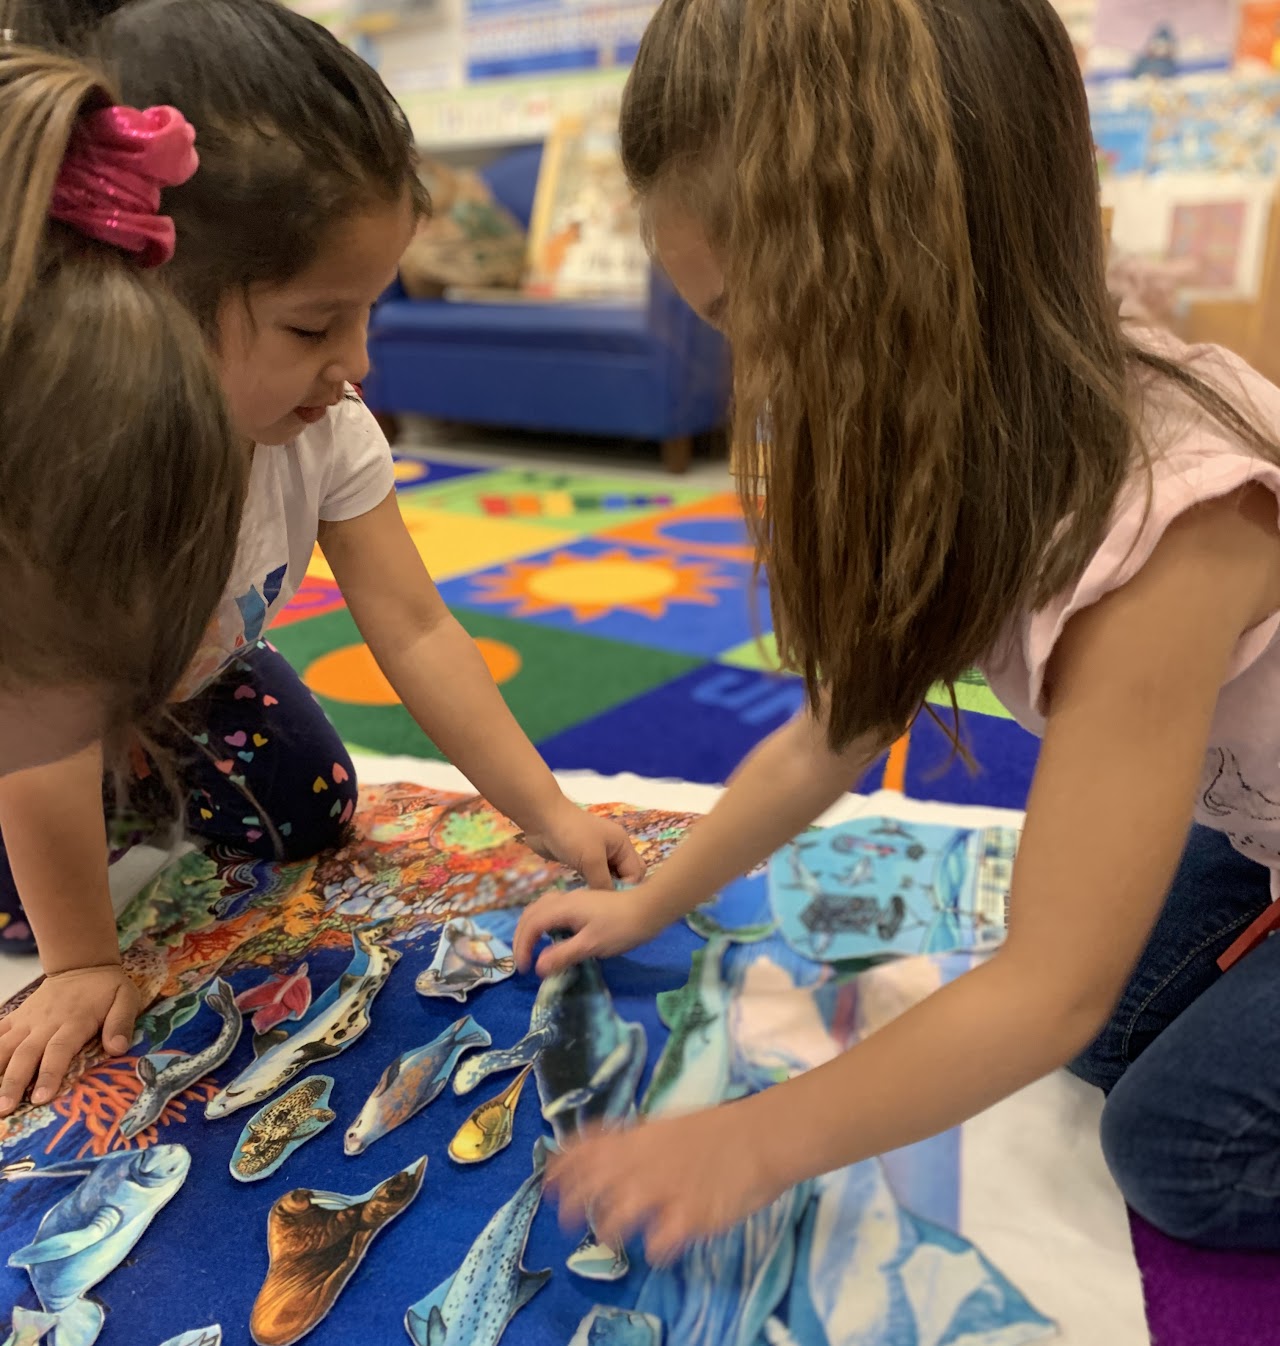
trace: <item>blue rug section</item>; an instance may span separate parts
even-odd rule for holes
[[[426,486],[435,486],[451,480],[480,474],[488,469],[449,462],[400,455],[395,455],[398,489],[402,491],[414,490]]]
[[[948,803],[1024,809],[1037,759],[1040,741],[1010,720],[979,714],[962,714],[961,725],[965,741],[976,762],[976,773],[953,755],[952,745],[941,728],[929,716],[921,716],[912,730],[906,773],[906,792],[910,797]]]

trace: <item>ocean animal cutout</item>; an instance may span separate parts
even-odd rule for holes
[[[442,928],[433,962],[416,978],[415,987],[419,994],[429,997],[450,997],[462,1003],[473,989],[505,980],[513,974],[515,966],[513,953],[509,946],[468,918],[454,918]]]
[[[222,1346],[223,1336],[220,1324],[207,1327],[195,1329],[181,1334],[166,1341],[162,1346]]]
[[[214,1041],[201,1051],[193,1054],[147,1054],[138,1059],[136,1069],[142,1088],[138,1098],[122,1118],[119,1127],[121,1136],[129,1140],[158,1120],[169,1101],[179,1095],[226,1062],[238,1043],[242,1028],[242,1016],[230,984],[219,977],[205,996],[205,1004],[222,1018],[222,1026]]]
[[[583,1320],[568,1346],[662,1346],[663,1323],[653,1315],[611,1306],[595,1306]]]
[[[303,963],[297,970],[288,974],[277,974],[237,996],[237,1003],[242,1011],[252,1011],[252,1028],[257,1037],[270,1033],[286,1020],[300,1020],[310,1007],[312,996],[307,964]]]
[[[250,1333],[258,1346],[289,1346],[311,1332],[328,1314],[380,1232],[412,1203],[422,1187],[428,1161],[425,1156],[360,1196],[350,1196],[301,1188],[288,1192],[274,1204],[268,1217],[268,1273],[251,1312]]]
[[[959,1346],[980,1341],[985,1346],[1021,1346],[1055,1337],[1058,1330],[965,1237],[920,1217],[898,1204],[880,1161],[872,1159],[818,1179],[800,1225],[788,1299],[788,1328],[798,1342],[824,1341],[833,1346],[857,1346],[872,1341],[890,1346]]]
[[[455,1076],[455,1092],[466,1095],[492,1074],[532,1064],[544,1118],[550,1123],[558,1146],[575,1137],[583,1127],[621,1121],[633,1115],[636,1089],[646,1060],[646,1038],[643,1026],[620,1019],[597,961],[589,959],[544,979],[535,999],[527,1035],[511,1049],[488,1052],[464,1062]],[[630,1266],[624,1249],[603,1248],[589,1227],[585,1240],[567,1262],[573,1272],[592,1280],[617,1280],[625,1276]]]
[[[514,1130],[515,1113],[526,1081],[532,1069],[532,1065],[526,1065],[515,1079],[495,1097],[479,1105],[455,1135],[448,1149],[449,1157],[459,1164],[477,1164],[494,1157],[510,1144]]]
[[[203,1002],[203,993],[196,989],[156,1003],[138,1019],[133,1040],[135,1044],[146,1041],[150,1051],[157,1051],[165,1045],[170,1037],[197,1014]]]
[[[512,1318],[551,1279],[551,1270],[530,1273],[521,1265],[531,1225],[541,1201],[549,1146],[543,1137],[533,1147],[533,1172],[489,1221],[468,1252],[457,1272],[407,1311],[404,1325],[415,1346],[496,1346]]]
[[[5,1339],[4,1346],[38,1346],[57,1323],[57,1315],[15,1306],[12,1311],[10,1335]]]
[[[1005,827],[957,828],[948,824],[905,824],[893,819],[865,818],[804,834],[776,854],[769,864],[768,896],[780,935],[795,952],[814,961],[846,963],[913,955],[984,950],[996,947],[1004,938],[1006,905],[1018,839],[1017,830]]]
[[[640,1110],[648,1116],[683,1113],[718,1104],[730,1096],[731,1050],[729,1019],[732,989],[721,974],[729,939],[717,936],[692,954],[690,978],[681,990],[658,993],[657,1004],[661,1019],[671,1031],[652,1076]]]
[[[9,1266],[26,1268],[43,1310],[54,1317],[53,1346],[92,1346],[102,1329],[105,1313],[99,1304],[84,1297],[129,1255],[155,1217],[180,1189],[190,1169],[190,1154],[182,1145],[162,1144],[138,1151],[116,1152],[97,1159],[45,1166],[17,1179],[75,1177],[83,1179],[45,1214],[31,1243],[9,1255]]]
[[[807,1207],[812,1184],[802,1183],[725,1234],[691,1245],[672,1266],[651,1270],[636,1299],[634,1311],[655,1317],[666,1325],[670,1342],[685,1346],[757,1346],[770,1319],[776,1314],[791,1289],[798,1225]],[[797,1334],[799,1342],[822,1341],[822,1336]],[[891,1339],[868,1337],[865,1342],[883,1342],[888,1346]]]
[[[346,1050],[369,1028],[371,1006],[401,954],[383,942],[390,926],[384,922],[355,930],[353,937],[356,948],[352,963],[333,989],[313,1005],[296,1031],[261,1055],[207,1103],[205,1115],[210,1119],[220,1118],[248,1106],[257,1106],[305,1070]]]
[[[253,1115],[242,1131],[229,1164],[232,1177],[243,1182],[259,1181],[276,1172],[289,1156],[308,1140],[317,1135],[335,1120],[336,1113],[328,1106],[334,1081],[330,1076],[315,1075],[297,1083],[280,1098],[265,1105]]]
[[[400,1055],[387,1067],[344,1139],[344,1150],[347,1155],[360,1155],[373,1143],[401,1125],[433,1101],[445,1088],[461,1056],[471,1048],[490,1045],[492,1040],[488,1032],[469,1015],[458,1020],[430,1043]]]

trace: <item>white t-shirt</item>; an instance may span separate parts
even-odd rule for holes
[[[258,640],[298,590],[312,558],[320,522],[339,522],[359,517],[380,504],[394,487],[394,466],[388,442],[373,417],[352,389],[323,419],[284,446],[256,446],[235,562],[229,586],[209,627],[200,650],[180,684],[175,700],[190,699],[211,682],[242,649]]]

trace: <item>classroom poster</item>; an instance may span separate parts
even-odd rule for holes
[[[1094,78],[1168,78],[1183,74],[1229,67],[1235,47],[1236,14],[1233,0],[1099,0],[1087,73]]]
[[[477,81],[528,75],[589,70],[631,64],[646,26],[657,8],[654,0],[468,0],[466,20],[467,78]]]

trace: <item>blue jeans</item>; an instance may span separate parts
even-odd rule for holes
[[[1221,833],[1194,827],[1162,913],[1138,965],[1108,1025],[1071,1069],[1106,1092],[1101,1141],[1108,1164],[1128,1204],[1165,1234],[1206,1247],[1247,1250],[1280,1250],[1280,937],[1268,939],[1223,975],[1215,962],[1240,933],[1270,905],[1270,871],[1237,853]]]

